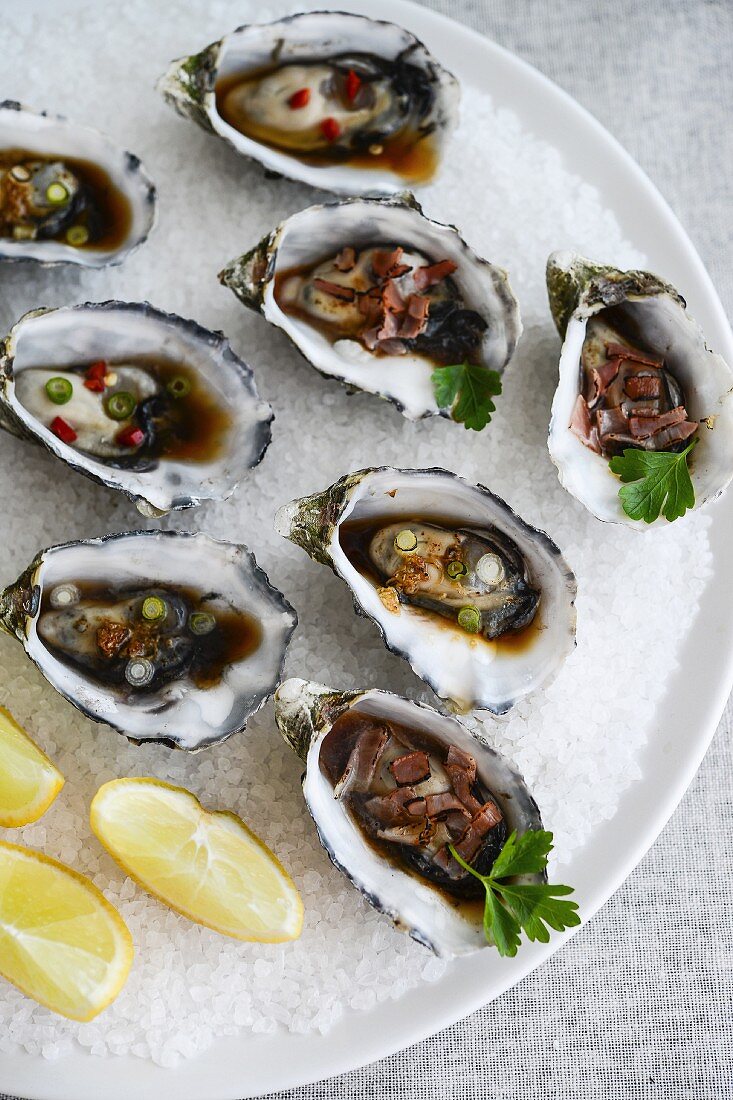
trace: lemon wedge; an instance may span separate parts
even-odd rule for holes
[[[88,879],[65,865],[40,853],[0,840],[0,974],[33,999],[55,1012],[72,1019],[85,1022],[92,1019],[111,1003],[125,983],[133,958],[132,940],[126,925],[117,911]]]
[[[152,778],[129,778],[110,781],[99,789],[91,805],[91,828],[111,855],[135,882],[173,909],[193,921],[240,940],[275,943],[296,939],[302,930],[303,906],[295,885],[273,853],[233,812],[207,811],[190,791]]]
[[[49,759],[31,739],[5,708],[0,707],[0,827],[16,828],[36,821],[45,813],[64,785],[64,778]]]

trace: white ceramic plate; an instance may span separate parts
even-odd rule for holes
[[[203,1055],[170,1071],[131,1057],[103,1060],[81,1052],[52,1063],[24,1054],[1,1056],[0,1091],[37,1100],[234,1100],[305,1083],[354,1068],[405,1047],[450,1024],[505,992],[562,946],[565,937],[554,935],[550,945],[525,944],[516,959],[502,959],[490,951],[456,962],[426,998],[423,986],[371,1013],[350,1011],[327,1035],[244,1036],[218,1041]],[[568,168],[594,185],[621,225],[624,235],[649,257],[650,267],[685,289],[692,315],[700,322],[712,346],[733,362],[733,338],[721,305],[697,253],[667,204],[632,159],[586,111],[539,73],[486,38],[407,0],[343,1],[327,5],[401,23],[417,34],[465,84],[472,84],[518,114],[525,128],[548,139],[562,153]],[[692,779],[714,733],[733,681],[733,573],[726,563],[733,516],[733,492],[712,509],[714,520],[710,534],[714,560],[714,579],[703,597],[699,614],[679,656],[687,675],[675,678],[662,702],[642,760],[643,778],[624,792],[613,820],[603,826],[563,870],[563,879],[574,884],[583,919],[588,920],[622,883],[658,836]]]

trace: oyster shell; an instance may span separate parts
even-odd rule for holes
[[[445,812],[439,815],[445,821],[422,820],[418,828],[432,832],[434,838],[417,847],[410,842],[415,826],[380,826],[367,799],[372,786],[383,794],[375,800],[383,804],[408,788],[398,786],[383,765],[388,755],[392,762],[401,750],[389,751],[393,738],[410,750],[409,733],[413,733],[427,754],[432,775],[412,787],[413,801],[455,789],[446,774],[446,754],[452,750],[458,760],[473,759],[477,768],[471,789],[495,811],[495,822],[469,860],[478,870],[486,859],[489,867],[508,833],[543,828],[538,809],[522,778],[498,752],[467,732],[461,723],[428,707],[378,689],[342,692],[296,678],[286,680],[275,693],[275,718],[284,738],[304,761],[303,792],[321,842],[333,863],[373,905],[413,938],[440,956],[463,955],[487,946],[480,915],[465,889],[470,878],[449,857],[448,867],[459,876],[452,879],[430,857],[437,833],[455,828]],[[365,791],[365,783],[353,784],[350,798],[333,781],[332,762],[354,768],[349,746],[354,732],[354,720],[365,722],[386,729],[391,741],[380,747],[379,769]],[[464,789],[460,797],[469,801],[474,795]],[[527,876],[525,881],[542,882],[542,876]],[[456,829],[452,842],[461,845]]]
[[[301,13],[271,23],[244,25],[193,56],[174,61],[157,86],[168,102],[181,114],[222,137],[241,154],[261,162],[268,170],[341,194],[390,193],[431,178],[446,141],[457,122],[459,91],[457,82],[413,35],[397,25],[335,10]]]
[[[431,376],[436,366],[460,362],[467,357],[481,366],[501,373],[513,355],[521,330],[519,308],[504,271],[475,255],[455,228],[427,219],[412,195],[390,200],[358,199],[310,207],[289,217],[248,253],[231,262],[218,276],[248,308],[256,309],[288,335],[308,361],[324,376],[335,378],[346,385],[387,398],[410,420],[432,415],[450,416],[450,410],[438,406]],[[359,313],[367,298],[363,256],[373,256],[375,247],[383,259],[386,249],[398,257],[392,269],[398,276],[371,277],[381,285],[383,323],[401,318],[399,332],[404,332],[413,301],[425,306],[424,327],[415,338],[379,340],[374,318]],[[452,271],[416,293],[415,283],[425,273],[443,267],[446,261]],[[351,292],[357,286],[356,301],[339,302],[332,292],[334,279]],[[354,252],[355,267],[345,273],[336,269],[346,251]],[[396,291],[402,313],[383,303],[386,293]],[[297,285],[295,302],[288,300],[292,281]],[[325,281],[317,273],[328,275],[326,292],[318,291]],[[375,333],[376,347],[368,337]]]
[[[217,743],[240,731],[276,688],[297,616],[282,594],[273,587],[247,547],[214,540],[202,534],[138,531],[54,546],[40,552],[18,579],[0,595],[0,630],[17,638],[46,679],[63,696],[94,721],[106,723],[136,742],[157,741],[192,751]]]
[[[609,470],[608,457],[628,446],[651,450],[679,450],[694,437],[698,440],[689,462],[696,508],[721,494],[733,476],[733,372],[721,356],[707,349],[702,331],[686,311],[686,303],[675,288],[649,271],[625,271],[593,262],[571,252],[554,252],[547,261],[547,284],[551,310],[563,343],[560,357],[558,385],[553,402],[548,445],[562,485],[601,520],[645,527],[625,514],[619,499],[620,479]],[[595,390],[587,403],[589,381]],[[656,525],[668,522],[662,515]]]
[[[35,260],[45,264],[70,263],[92,268],[118,264],[147,239],[156,218],[156,192],[138,157],[119,148],[99,133],[43,111],[38,113],[12,100],[0,102],[0,260]]]
[[[271,406],[259,399],[251,369],[235,355],[224,336],[144,303],[109,302],[31,311],[19,320],[3,343],[0,358],[0,425],[17,435],[40,443],[65,463],[94,480],[130,495],[144,515],[151,516],[230,496],[245,473],[260,461],[270,441]],[[113,394],[134,397],[135,412],[121,419],[110,407]],[[58,378],[74,395],[60,405],[49,397],[47,387],[59,386]],[[87,368],[102,361],[109,369],[96,388]],[[173,398],[169,388],[182,379],[189,394]],[[137,443],[123,434],[131,428],[140,432]]]
[[[575,644],[575,578],[551,538],[525,523],[498,496],[443,469],[405,470],[383,467],[350,473],[325,491],[287,504],[276,513],[276,529],[342,578],[351,589],[356,609],[377,624],[389,649],[408,660],[415,673],[456,710],[487,709],[499,714],[553,677]],[[414,536],[414,547],[400,551],[404,566],[393,574],[391,563],[374,560],[375,538],[394,526]],[[438,546],[420,546],[421,530],[442,531]],[[445,594],[454,588],[458,594],[449,608]],[[480,570],[475,546],[481,546],[480,558],[487,558]]]

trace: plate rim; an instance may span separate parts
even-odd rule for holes
[[[550,944],[525,944],[516,959],[506,961],[488,953],[457,960],[433,988],[440,991],[440,1012],[426,1011],[423,985],[369,1012],[348,1011],[326,1035],[279,1032],[272,1036],[241,1035],[216,1041],[206,1052],[169,1070],[129,1055],[99,1059],[82,1050],[52,1062],[24,1052],[0,1055],[0,1091],[36,1100],[127,1100],[133,1088],[139,1100],[237,1100],[304,1085],[350,1071],[413,1045],[496,999],[554,954],[577,930],[554,936]],[[545,123],[541,136],[560,149],[566,164],[599,189],[629,238],[648,254],[667,253],[664,274],[683,289],[713,346],[733,362],[733,338],[723,306],[695,247],[658,189],[617,139],[574,98],[530,64],[478,31],[411,0],[338,0],[319,4],[318,8],[363,12],[404,24],[422,38],[441,43],[435,51],[451,68],[450,55],[456,50],[459,70],[478,58],[483,88],[503,104],[491,82],[499,74],[518,82],[525,99],[506,99],[531,133]],[[658,837],[692,781],[714,735],[733,684],[733,617],[726,612],[733,606],[733,574],[722,571],[726,523],[733,521],[733,492],[713,505],[710,539],[714,563],[713,582],[705,589],[695,621],[684,639],[677,664],[682,667],[691,658],[696,667],[695,689],[674,697],[669,687],[659,704],[640,762],[643,771],[654,767],[656,780],[667,784],[651,810],[643,805],[647,786],[641,778],[623,792],[613,819],[595,832],[591,851],[582,847],[568,866],[586,924],[629,876]],[[598,881],[596,849],[617,851],[601,886]],[[631,187],[638,202],[634,219],[616,205]],[[604,151],[603,181],[588,168],[595,150]],[[696,728],[695,736],[681,745],[670,728]],[[588,149],[567,151],[581,136],[588,140]],[[661,250],[656,235],[662,229],[666,236]],[[707,659],[700,662],[699,645]],[[636,233],[625,227],[637,223]]]

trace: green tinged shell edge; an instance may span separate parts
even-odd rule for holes
[[[276,691],[274,708],[276,724],[284,739],[305,763],[311,743],[344,712],[363,692],[338,692],[319,684],[296,680],[288,680]]]

